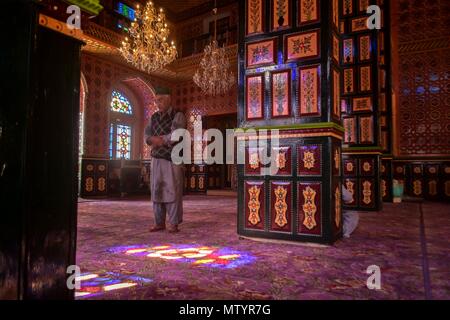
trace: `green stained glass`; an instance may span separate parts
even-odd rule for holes
[[[132,108],[131,104],[128,99],[119,92],[117,91],[113,91],[112,93],[111,108],[112,111],[131,115],[132,113]]]

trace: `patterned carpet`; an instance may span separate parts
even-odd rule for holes
[[[90,201],[79,203],[77,262],[83,274],[81,291],[77,294],[80,299],[287,299],[424,299],[428,297],[435,299],[450,299],[450,249],[449,245],[450,221],[450,205],[425,202],[422,206],[425,236],[421,238],[421,205],[417,203],[385,204],[383,211],[378,213],[362,213],[359,226],[351,238],[340,241],[330,247],[257,242],[239,239],[236,233],[236,199],[232,197],[200,196],[187,196],[184,203],[185,217],[180,234],[152,233],[147,231],[153,220],[150,202],[146,199]],[[381,290],[369,290],[366,285],[367,277],[366,270],[371,264],[381,267]],[[427,254],[422,256],[423,247]]]

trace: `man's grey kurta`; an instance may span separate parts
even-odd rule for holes
[[[152,152],[151,175],[150,183],[151,197],[153,204],[155,216],[155,221],[156,225],[161,226],[165,224],[165,217],[167,212],[169,218],[169,224],[174,225],[181,224],[183,212],[182,203],[184,179],[184,166],[174,164],[169,160],[158,157],[157,152]],[[172,143],[171,138],[172,132],[182,128],[186,129],[186,119],[183,113],[179,112],[174,115],[169,133],[162,136],[165,146],[171,148]],[[145,130],[146,138],[151,136],[152,119]],[[174,112],[171,107],[166,113],[160,115],[168,115]]]

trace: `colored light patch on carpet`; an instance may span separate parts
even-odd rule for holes
[[[153,280],[137,276],[127,275],[111,272],[105,272],[101,273],[84,273],[75,279],[80,282],[80,289],[76,289],[75,296],[77,298],[81,298],[97,296],[105,293],[144,285],[151,282]]]
[[[147,245],[121,246],[112,248],[108,251],[112,253],[118,253],[133,256],[149,258],[155,258],[170,261],[174,261],[188,263],[197,266],[204,266],[216,268],[232,269],[255,261],[255,257],[245,252],[233,250],[229,248],[214,247],[194,245],[179,245],[170,244],[166,245],[149,246]]]

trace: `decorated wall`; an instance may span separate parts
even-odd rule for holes
[[[173,88],[172,83],[156,78],[152,78],[116,63],[85,53],[82,54],[82,73],[86,82],[86,94],[84,113],[84,144],[83,156],[88,158],[90,157],[108,159],[109,139],[109,125],[110,95],[113,88],[124,87],[128,89],[136,102],[136,115],[139,119],[139,126],[137,131],[139,135],[143,135],[142,131],[145,123],[148,119],[152,112],[153,104],[153,87],[162,86]],[[138,149],[141,150],[134,155],[144,158],[148,158],[148,150],[141,144]]]
[[[449,74],[450,66],[450,30],[449,26],[450,16],[449,2],[445,0],[426,0],[420,1],[400,0],[391,2],[392,11],[393,43],[393,82],[395,109],[395,121],[397,128],[394,155],[404,157],[450,157],[450,78]]]
[[[226,95],[212,96],[208,96],[202,93],[200,88],[192,81],[187,81],[175,86],[173,98],[176,106],[182,106],[188,109],[195,109],[203,115],[215,115],[235,113],[237,112],[237,86],[234,86]]]

